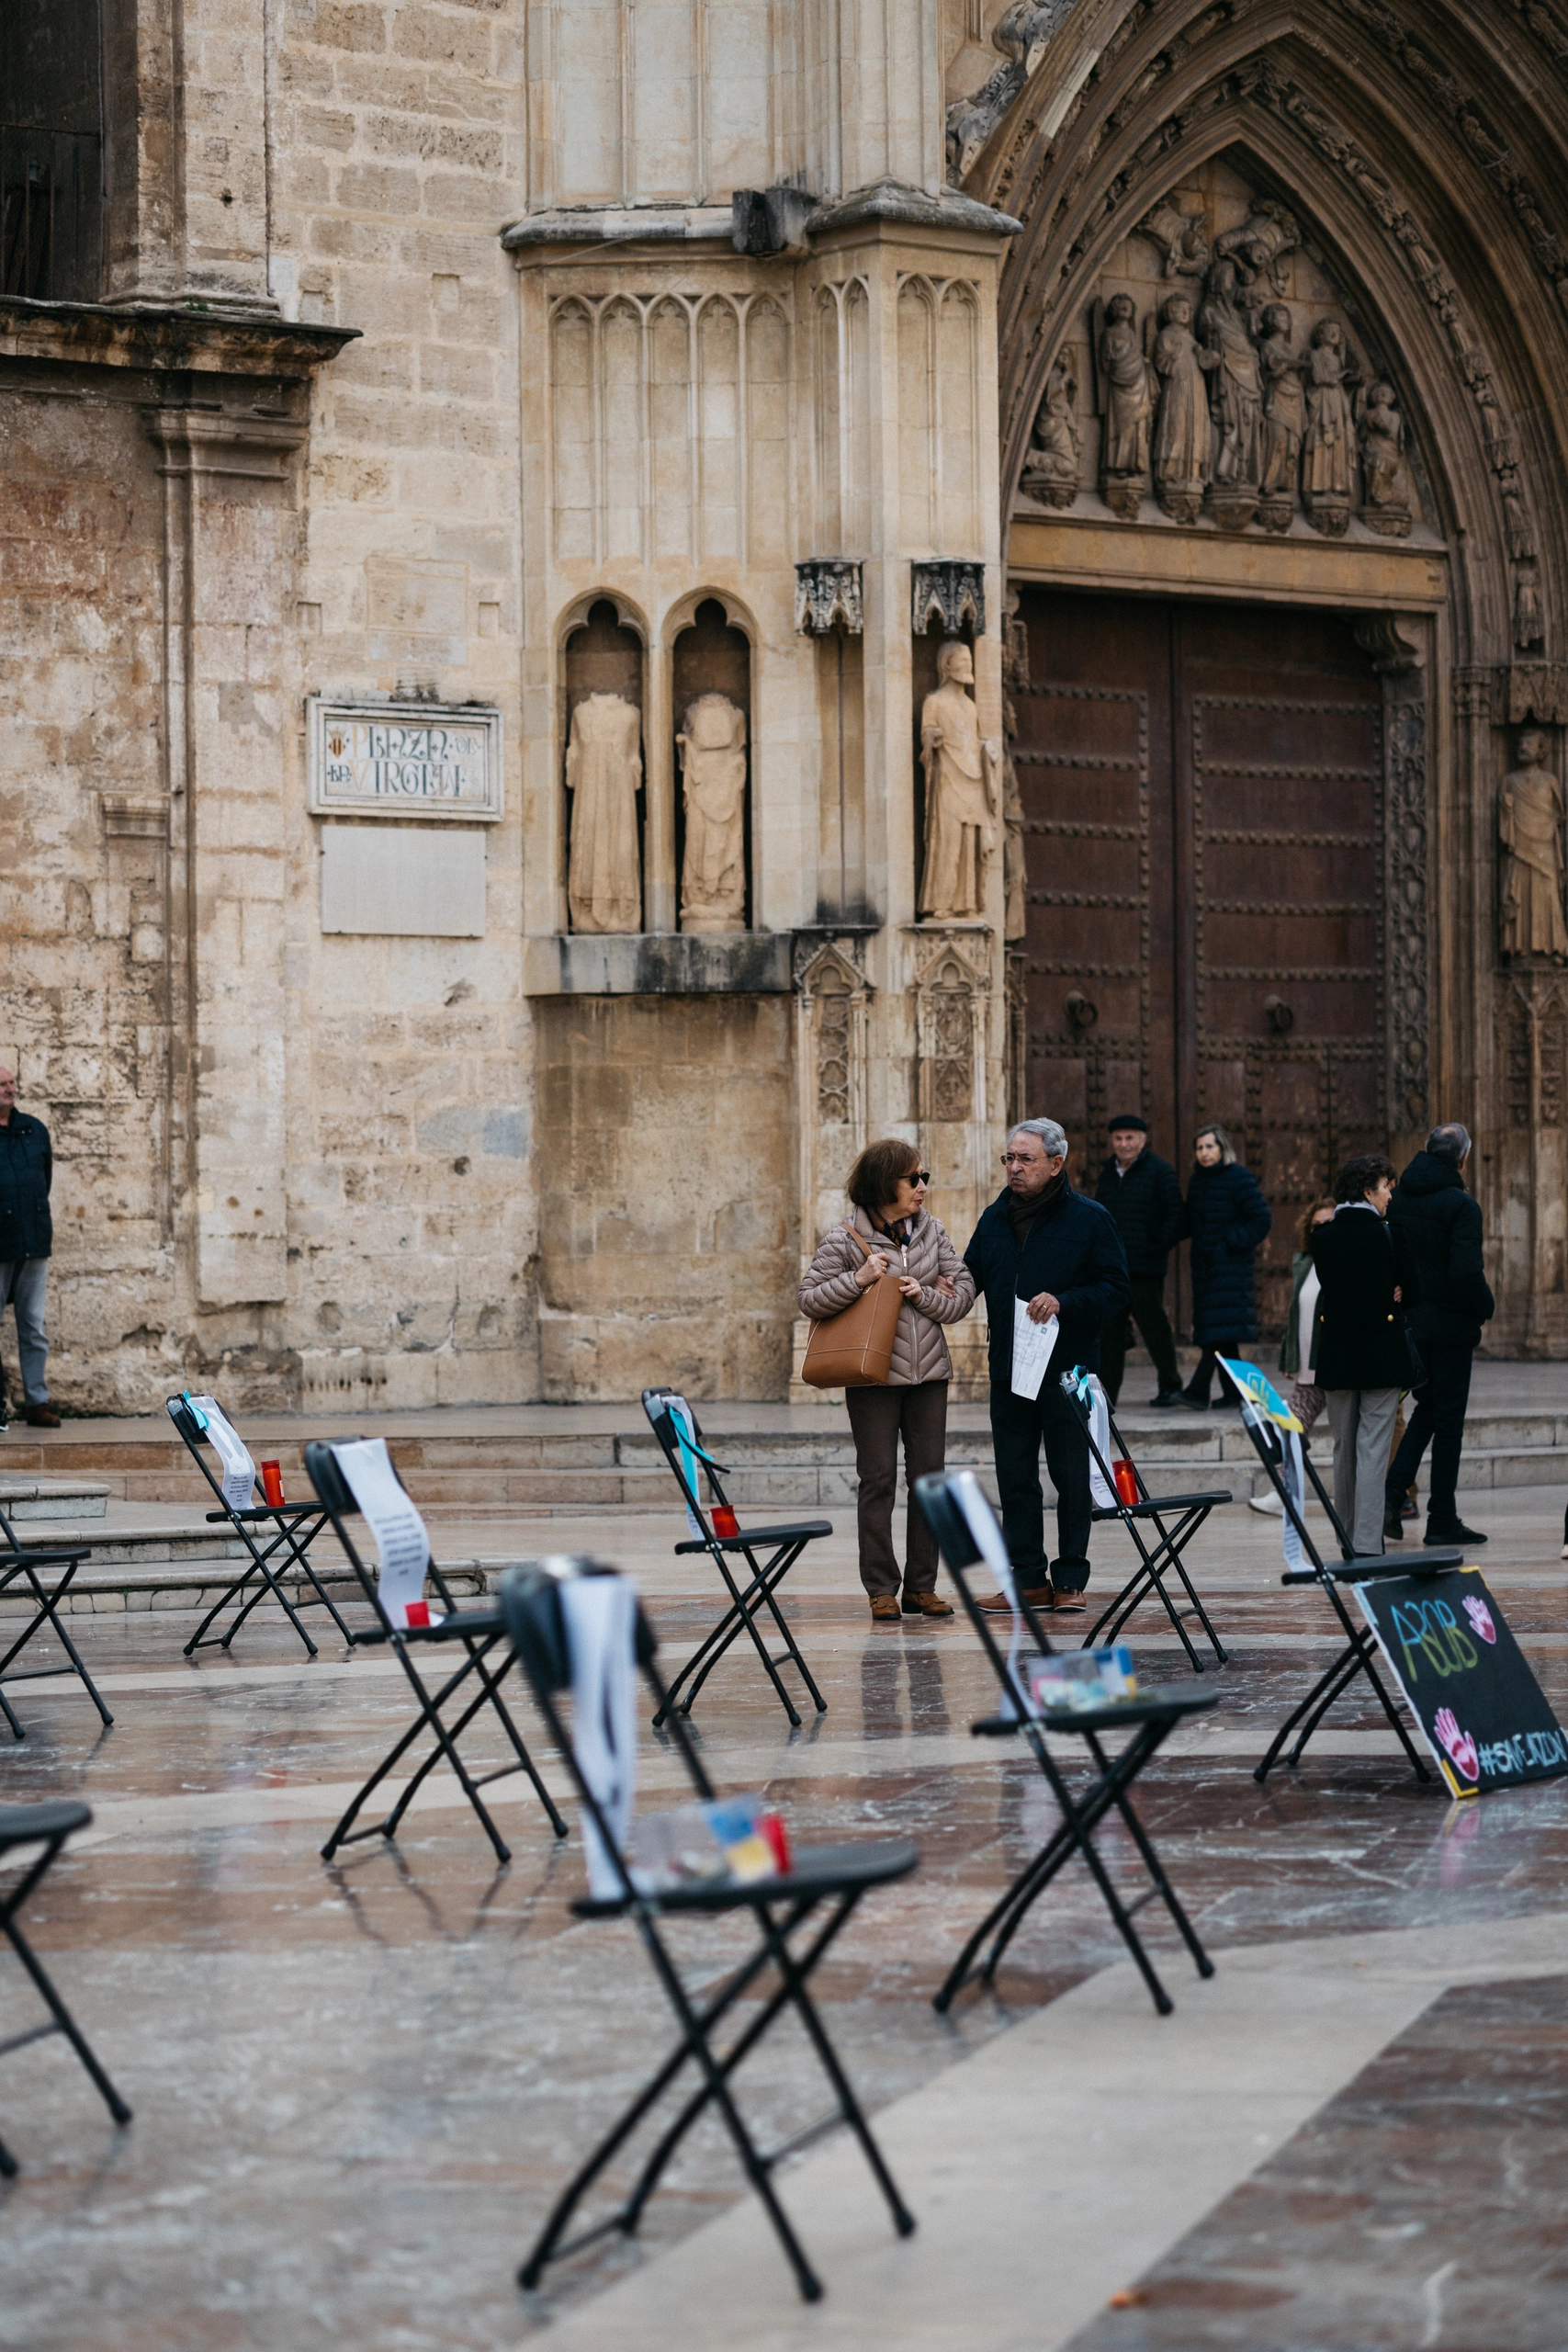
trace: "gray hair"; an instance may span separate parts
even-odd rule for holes
[[[1017,1123],[1009,1128],[1007,1138],[1009,1145],[1020,1133],[1039,1138],[1046,1157],[1066,1159],[1068,1155],[1068,1140],[1065,1131],[1059,1124],[1048,1118],[1034,1118]]]
[[[1461,1165],[1472,1148],[1472,1137],[1462,1123],[1453,1122],[1439,1125],[1432,1130],[1427,1138],[1426,1149],[1434,1157]]]

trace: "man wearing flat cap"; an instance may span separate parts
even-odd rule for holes
[[[1118,1399],[1125,1365],[1129,1313],[1153,1358],[1159,1391],[1151,1403],[1163,1408],[1180,1402],[1181,1385],[1172,1329],[1163,1304],[1168,1259],[1179,1236],[1183,1208],[1179,1181],[1174,1167],[1149,1149],[1146,1121],[1134,1113],[1115,1116],[1109,1122],[1111,1152],[1100,1171],[1095,1196],[1114,1219],[1127,1257],[1131,1294],[1129,1312],[1111,1317],[1103,1327],[1100,1344],[1100,1379],[1112,1408]]]

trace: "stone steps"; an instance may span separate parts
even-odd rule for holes
[[[0,1477],[0,1508],[13,1522],[21,1527],[40,1521],[68,1521],[74,1523],[103,1519],[112,1491],[108,1484],[77,1479]]]

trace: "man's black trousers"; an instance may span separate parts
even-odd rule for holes
[[[1440,1525],[1451,1522],[1457,1515],[1456,1491],[1474,1351],[1471,1348],[1418,1342],[1429,1376],[1427,1385],[1417,1391],[1404,1438],[1389,1468],[1387,1482],[1389,1495],[1400,1501],[1416,1477],[1428,1442],[1433,1445],[1427,1517]]]
[[[1037,1401],[1017,1396],[1008,1386],[992,1383],[990,1412],[1004,1534],[1010,1560],[1024,1588],[1036,1589],[1047,1582],[1048,1566],[1044,1546],[1043,1498],[1039,1471],[1040,1446],[1043,1437],[1047,1467],[1057,1494],[1059,1555],[1049,1579],[1061,1589],[1081,1590],[1089,1580],[1089,1543],[1091,1521],[1089,1447],[1083,1422],[1074,1403],[1060,1390],[1055,1364],[1049,1366]]]
[[[1159,1392],[1178,1390],[1181,1385],[1173,1334],[1164,1306],[1165,1275],[1130,1277],[1130,1314],[1153,1360]],[[1124,1372],[1128,1317],[1125,1314],[1111,1317],[1102,1327],[1100,1344],[1100,1380],[1112,1408],[1118,1403]]]

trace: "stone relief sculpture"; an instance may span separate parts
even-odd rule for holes
[[[1143,349],[1132,297],[1118,293],[1106,306],[1096,341],[1099,373],[1099,409],[1103,421],[1100,458],[1102,493],[1112,511],[1127,519],[1135,519],[1149,481],[1150,451],[1157,384]]]
[[[1060,509],[1070,505],[1080,486],[1082,435],[1076,410],[1077,381],[1069,357],[1063,354],[1053,364],[1032,430],[1031,449],[1024,462],[1021,485],[1025,492]]]
[[[685,932],[728,933],[745,929],[745,854],[746,721],[744,714],[724,695],[710,692],[696,698],[687,708],[676,741],[684,781],[685,835],[682,883],[681,926]]]
[[[1029,661],[1026,628],[1015,611],[1019,593],[1014,589],[1010,599],[1011,607],[1004,622],[1002,674],[1003,695],[1002,813],[1003,817],[1004,940],[1011,946],[1022,942],[1027,929],[1025,820],[1013,750],[1020,730],[1014,696],[1029,687]]]
[[[571,801],[568,901],[571,928],[577,932],[637,933],[641,925],[640,863],[636,799],[643,779],[640,748],[641,716],[637,707],[617,695],[594,693],[572,708],[565,779]]]
[[[1564,917],[1563,802],[1558,777],[1546,766],[1547,739],[1542,731],[1527,728],[1518,737],[1519,767],[1506,775],[1499,791],[1498,831],[1502,849],[1500,948],[1506,960],[1547,959],[1559,964],[1568,962],[1568,921]]]
[[[1160,312],[1161,329],[1154,343],[1153,364],[1162,386],[1153,451],[1155,492],[1162,508],[1175,521],[1191,524],[1198,520],[1212,469],[1213,438],[1205,373],[1221,366],[1217,355],[1199,345],[1192,332],[1193,301],[1186,292],[1169,295]]]
[[[1211,256],[1205,212],[1181,213],[1168,200],[1161,200],[1139,224],[1139,232],[1162,249],[1165,277],[1203,277]]]
[[[1325,318],[1314,329],[1307,362],[1306,424],[1303,439],[1303,502],[1313,526],[1326,535],[1340,536],[1346,531],[1350,509],[1353,444],[1349,380],[1354,368],[1347,353],[1344,330],[1337,321]]]
[[[973,696],[974,669],[970,649],[961,640],[949,639],[942,646],[938,659],[938,686],[924,701],[921,717],[921,758],[926,778],[925,853],[918,911],[939,922],[976,920],[983,914],[986,855],[993,842],[998,797],[998,746],[981,737]]]
[[[1385,536],[1407,537],[1411,526],[1407,468],[1404,454],[1404,428],[1393,389],[1386,381],[1374,382],[1360,406],[1359,440],[1363,501],[1360,518],[1374,530]]]
[[[1204,300],[1199,314],[1199,330],[1202,342],[1217,359],[1210,390],[1216,436],[1211,497],[1216,518],[1229,527],[1243,527],[1257,513],[1261,466],[1262,385],[1258,358],[1235,261],[1227,257],[1213,261],[1207,275]]]
[[[1247,286],[1265,277],[1277,297],[1285,295],[1286,284],[1280,265],[1285,254],[1300,246],[1300,229],[1292,215],[1273,201],[1264,201],[1256,205],[1245,223],[1221,234],[1213,244],[1216,257],[1235,260]]]
[[[1263,385],[1262,461],[1258,520],[1267,529],[1286,531],[1294,503],[1305,424],[1305,400],[1302,365],[1292,349],[1292,316],[1286,304],[1268,304],[1260,314],[1259,368]]]

